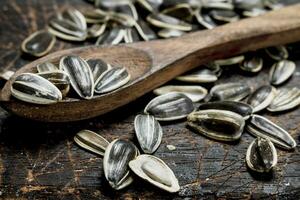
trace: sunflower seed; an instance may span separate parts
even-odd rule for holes
[[[125,34],[125,30],[119,27],[116,26],[111,29],[106,29],[104,33],[97,39],[96,44],[97,45],[112,44],[110,45],[119,44],[124,38]]]
[[[96,80],[95,85],[95,92],[99,94],[104,93],[110,92],[119,88],[123,86],[129,81],[131,77],[126,68],[122,67],[114,67],[106,71]]]
[[[116,139],[107,146],[105,152],[103,160],[103,164],[104,172],[105,176],[109,183],[111,187],[117,190],[119,190],[127,186],[131,183],[132,183],[133,179],[130,174],[128,163],[139,155],[139,151],[138,150],[133,143],[120,139]]]
[[[296,64],[293,61],[283,60],[276,63],[271,68],[269,76],[270,82],[270,83],[274,85],[279,85],[283,83],[289,79],[293,74],[296,68]]]
[[[86,10],[83,14],[85,18],[87,23],[106,23],[110,18],[109,14],[106,12],[102,10],[98,9],[92,9],[90,10]]]
[[[88,62],[86,63],[88,63],[93,75],[94,81],[95,81],[106,71],[110,69],[111,69],[111,65],[107,63],[100,59],[90,59],[86,61]]]
[[[247,96],[251,93],[251,89],[247,84],[243,83],[225,83],[227,84],[222,84],[214,86],[210,91],[210,96],[211,94],[212,99],[217,100],[224,100],[239,101]]]
[[[162,121],[168,121],[180,119],[184,118],[190,113],[194,110],[194,108],[192,100],[183,94],[181,93],[176,92],[172,92],[157,97],[151,100],[145,108],[144,113],[153,115],[157,120]]]
[[[252,94],[250,96],[248,99],[247,103],[253,107],[253,113],[258,112],[266,108],[270,105],[274,98],[276,94],[276,90],[274,87],[267,85],[266,86],[262,86],[259,88]]]
[[[178,181],[172,170],[160,159],[154,156],[150,155],[140,155],[135,159],[129,162],[129,166],[130,168],[136,175],[150,183],[164,190],[172,193],[177,192],[179,191],[180,187],[178,183]]]
[[[135,25],[135,27],[139,33],[142,38],[146,41],[150,40],[157,39],[157,35],[156,34],[150,27],[146,22],[141,19],[139,19]]]
[[[300,89],[299,89],[295,87],[291,88],[280,88],[275,97],[267,109],[272,112],[280,112],[289,110],[294,108],[300,105]]]
[[[219,2],[208,0],[204,0],[203,3],[203,7],[207,9],[216,9],[229,10],[233,10],[234,8],[233,4],[229,2],[220,2],[219,0]]]
[[[189,72],[186,74],[176,77],[176,80],[187,82],[196,83],[209,83],[217,81],[218,77],[215,74],[215,73],[208,69],[204,68],[200,69],[193,70],[192,72]]]
[[[68,74],[65,73],[65,72],[58,70],[54,71],[49,71],[38,73],[38,75],[46,79],[52,83],[61,91],[63,99],[68,94],[70,87],[70,80]]]
[[[246,162],[248,166],[250,169],[260,173],[269,172],[277,163],[277,153],[275,148],[273,144],[269,139],[259,137],[253,141],[250,145],[247,150],[246,157]]]
[[[199,24],[208,29],[212,29],[216,27],[217,27],[217,25],[211,17],[207,14],[203,14],[201,11],[201,9],[200,9],[196,11],[195,14],[196,19]]]
[[[238,140],[241,136],[245,125],[245,121],[241,115],[235,113],[230,111],[222,110],[209,109],[207,110],[203,110],[194,112],[188,115],[187,120],[190,127],[194,129],[198,132],[208,137],[216,140],[225,141],[233,141]]]
[[[138,32],[135,28],[127,28],[125,31],[124,40],[126,43],[130,43],[140,41],[142,40]]]
[[[261,71],[261,70],[263,66],[263,60],[262,58],[255,55],[254,56],[246,57],[244,61],[240,64],[240,68],[245,71],[248,72],[256,73],[257,72]]]
[[[238,21],[240,18],[238,14],[231,10],[212,10],[209,14],[216,20],[224,22],[231,22]]]
[[[270,47],[265,49],[266,53],[273,59],[277,61],[282,61],[280,60],[287,59],[289,55],[289,54],[285,46],[276,46],[274,47]]]
[[[59,68],[52,63],[48,62],[45,62],[37,65],[37,69],[38,73],[47,72],[53,71],[57,71],[58,69]]]
[[[56,103],[61,100],[62,100],[62,95],[60,91],[50,82],[44,78],[35,74],[29,73],[24,73],[17,76],[12,85],[11,90],[12,95],[16,98],[22,101],[23,101],[36,104],[49,104]]]
[[[94,87],[94,82],[93,75],[89,66],[88,63],[78,56],[74,55],[70,55],[62,58],[59,65],[61,70],[65,71],[69,76],[70,80],[70,82],[73,88],[79,96],[85,99],[90,99],[93,97]]]
[[[161,14],[151,14],[147,17],[147,21],[153,25],[160,28],[164,28],[175,29],[184,31],[188,31],[192,30],[192,25],[178,19],[167,15]]]
[[[154,117],[150,115],[140,114],[135,117],[134,124],[136,136],[142,149],[145,153],[150,154],[154,153],[160,145],[163,134],[162,128],[161,127],[159,123]]]
[[[180,86],[172,85],[168,85],[156,89],[152,92],[157,95],[163,95],[167,93],[174,92],[178,92],[182,93],[188,97],[194,102],[197,102],[202,100],[206,97],[207,93],[207,90],[204,88],[200,86]]]
[[[241,56],[238,56],[225,59],[216,60],[215,63],[219,65],[224,66],[233,65],[241,63],[245,58],[242,54]]]
[[[109,13],[110,17],[110,20],[114,21],[122,25],[127,27],[131,27],[135,25],[136,21],[135,20],[132,16],[126,14],[120,13],[111,12]]]
[[[87,28],[87,24],[84,15],[79,11],[73,8],[68,8],[63,12],[58,14],[58,18],[62,20],[66,20],[73,23],[79,28],[83,30],[86,30]]]
[[[242,102],[228,101],[219,101],[217,102],[211,102],[200,104],[200,105],[197,110],[201,111],[202,110],[214,109],[217,110],[225,110],[233,112],[238,114],[242,116],[245,120],[249,118],[252,113],[253,110],[251,106],[247,104]]]
[[[137,4],[138,2],[139,4],[140,5],[145,9],[150,12],[154,12],[158,11],[159,8],[163,2],[163,0],[137,0]]]
[[[100,36],[100,35],[104,33],[107,25],[108,24],[104,23],[102,24],[95,24],[91,26],[91,27],[87,29],[87,35],[88,33],[87,37],[91,38],[95,38]]]
[[[54,45],[56,40],[54,36],[50,33],[48,31],[42,30],[34,33],[29,36],[22,42],[22,46],[21,47],[23,52],[38,57],[45,55],[50,52]]]
[[[165,9],[161,11],[161,13],[166,15],[174,17],[180,19],[188,19],[192,17],[193,15],[193,10],[189,4],[187,3],[179,3],[174,6],[170,7],[168,7]]]
[[[94,132],[87,130],[83,130],[79,132],[74,136],[74,141],[82,148],[97,154],[101,156],[103,156],[107,147],[109,144],[109,142],[104,138],[98,134]]]
[[[233,0],[233,3],[234,7],[240,9],[245,10],[249,10],[255,8],[262,8],[264,6],[262,1],[260,0],[250,0],[252,1],[246,0]]]
[[[65,20],[56,18],[54,18],[50,21],[48,31],[54,35],[60,38],[65,40],[76,41],[84,41],[87,37],[87,31],[80,28],[75,24],[70,22],[70,21]]]
[[[178,30],[174,29],[161,29],[158,33],[159,36],[163,38],[166,38],[177,37],[181,36],[186,33],[183,31]]]
[[[291,137],[289,133],[280,127],[269,120],[261,116],[253,114],[247,126],[247,131],[257,137],[260,137],[270,139],[275,145],[288,150],[296,147],[296,143],[294,139]]]

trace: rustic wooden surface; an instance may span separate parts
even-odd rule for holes
[[[261,175],[250,172],[245,165],[244,160],[247,147],[254,138],[245,132],[241,140],[236,144],[221,143],[210,140],[187,129],[184,121],[163,124],[164,135],[162,143],[155,155],[163,159],[174,171],[182,188],[178,194],[170,194],[160,190],[138,179],[126,189],[119,191],[115,191],[110,188],[104,177],[102,166],[102,158],[81,149],[74,144],[73,139],[74,134],[82,129],[88,129],[96,131],[111,141],[116,138],[122,138],[137,141],[134,137],[133,122],[134,116],[142,111],[147,102],[153,98],[153,94],[147,94],[136,101],[106,115],[89,120],[74,123],[56,124],[39,123],[18,118],[0,110],[0,198],[57,199],[103,199],[136,198],[147,199],[216,198],[267,198],[300,199],[300,164],[299,144],[295,150],[290,152],[278,150],[279,162],[273,173]],[[39,29],[44,28],[45,24],[54,12],[72,5],[80,10],[91,5],[81,0],[39,0],[1,0],[0,5],[0,58],[1,70],[10,69],[16,69],[33,60],[22,54],[19,47],[22,40],[29,34]],[[261,113],[289,131],[298,144],[300,139],[300,108],[290,112],[273,115],[269,113]],[[272,61],[267,61],[264,70],[257,76],[247,76],[236,68],[226,69],[223,76],[217,83],[233,81],[243,81],[255,87],[267,83],[267,74]],[[299,87],[300,75],[300,44],[296,44],[289,48],[293,53],[293,60],[297,60],[297,70],[292,79],[285,85]],[[56,44],[54,51],[61,49],[83,45],[79,43],[70,44],[59,40]],[[169,151],[166,147],[167,143],[177,146],[176,151]]]

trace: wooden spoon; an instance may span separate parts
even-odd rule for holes
[[[75,121],[94,117],[106,113],[130,102],[179,75],[209,61],[226,57],[261,48],[294,42],[300,40],[300,4],[270,12],[262,16],[246,19],[215,28],[211,30],[207,30],[191,33],[178,38],[135,43],[116,46],[108,46],[102,47],[92,46],[72,49],[56,52],[28,64],[20,69],[16,73],[5,85],[0,94],[0,101],[2,106],[10,112],[23,117],[41,121],[58,122]],[[96,58],[101,58],[107,62],[112,64],[124,66],[128,69],[132,77],[129,83],[123,87],[110,93],[95,97],[91,100],[69,99],[63,101],[56,104],[48,105],[39,105],[26,103],[15,99],[11,96],[10,88],[15,77],[20,74],[26,72],[36,72],[36,65],[46,61],[57,63],[61,57],[70,54],[75,54],[80,56],[85,59]]]

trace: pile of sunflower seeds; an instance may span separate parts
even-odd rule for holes
[[[189,32],[205,29],[211,29],[219,25],[236,21],[243,18],[257,16],[265,13],[269,11],[283,7],[277,0],[257,0],[253,1],[245,0],[89,0],[89,2],[94,4],[94,8],[80,11],[70,8],[58,13],[49,20],[48,26],[44,30],[40,30],[27,37],[22,44],[22,50],[26,53],[38,57],[45,55],[50,52],[55,43],[56,37],[66,41],[73,41],[82,42],[84,41],[93,42],[97,45],[127,43],[139,41],[146,41],[161,38],[168,38],[181,36]],[[244,70],[259,70],[251,68],[251,63],[245,63]],[[255,62],[260,62],[260,59],[253,58]]]
[[[70,90],[70,84],[77,95],[77,96],[83,99],[89,99],[93,98],[94,94],[102,94],[114,91],[126,84],[130,79],[130,75],[126,69],[126,68],[118,66],[112,66],[100,59],[91,59],[86,61],[80,57],[75,55],[69,55],[61,58],[59,62],[58,66],[50,62],[43,63],[36,66],[37,73],[23,73],[17,76],[14,81],[11,88],[11,92],[14,97],[22,101],[37,104],[49,104],[56,103],[65,99],[68,98],[67,96]]]
[[[99,134],[88,130],[83,130],[76,134],[74,141],[83,148],[104,157],[103,162],[104,174],[111,187],[118,190],[128,186],[133,180],[133,173],[139,177],[160,188],[169,192],[178,192],[180,188],[178,181],[172,170],[160,159],[152,155],[159,147],[163,138],[163,129],[159,122],[187,119],[187,125],[196,132],[216,141],[234,141],[239,140],[245,130],[256,137],[245,153],[246,163],[250,170],[260,173],[266,173],[271,171],[277,163],[277,152],[275,146],[281,149],[290,150],[296,148],[296,142],[287,131],[277,125],[273,122],[257,113],[264,111],[275,112],[289,111],[300,105],[300,89],[296,87],[283,87],[275,89],[289,80],[294,73],[296,66],[293,61],[288,60],[289,55],[287,49],[283,46],[266,48],[264,52],[274,61],[269,76],[269,85],[262,85],[255,89],[244,83],[231,83],[215,85],[209,91],[205,84],[214,84],[222,74],[222,69],[229,66],[239,66],[241,70],[253,74],[258,73],[263,67],[265,61],[262,57],[262,53],[252,52],[227,59],[217,60],[176,78],[177,81],[188,84],[166,85],[152,91],[158,96],[149,102],[144,109],[144,113],[137,115],[134,121],[135,134],[143,154],[138,149],[132,142],[119,139],[109,142]],[[88,0],[95,4],[95,9],[80,12],[74,9],[69,9],[57,14],[49,23],[48,30],[35,33],[27,38],[22,45],[23,51],[35,56],[41,56],[48,53],[55,42],[55,37],[72,41],[83,41],[94,38],[96,45],[125,43],[162,38],[178,37],[188,32],[206,28],[210,29],[222,24],[236,21],[242,18],[257,16],[273,9],[277,9],[283,6],[274,0],[137,0]],[[126,84],[130,76],[124,67],[113,67],[99,59],[86,61],[76,56],[68,56],[61,59],[58,70],[54,64],[45,63],[37,67],[37,74],[21,74],[16,80],[12,88],[13,95],[21,100],[33,103],[54,103],[65,97],[69,90],[69,83],[81,98],[89,99],[93,97],[93,93],[103,93],[110,92]],[[195,108],[194,102],[202,102],[200,106]]]

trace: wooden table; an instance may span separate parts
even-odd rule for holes
[[[252,173],[247,168],[245,164],[245,155],[247,147],[254,138],[245,132],[237,144],[222,143],[208,139],[186,128],[186,123],[182,121],[163,124],[164,135],[161,145],[155,155],[163,159],[174,171],[182,188],[178,194],[170,194],[160,190],[137,178],[132,185],[120,191],[115,191],[111,189],[104,177],[102,163],[102,158],[81,149],[73,143],[73,136],[82,129],[88,129],[96,131],[111,141],[116,138],[123,138],[137,142],[134,136],[133,119],[154,96],[150,93],[130,104],[108,114],[94,119],[74,123],[58,124],[49,124],[30,121],[12,116],[1,109],[0,116],[0,197],[6,198],[75,199],[128,199],[132,198],[153,199],[178,199],[189,197],[194,199],[205,198],[295,198],[300,197],[300,161],[299,146],[292,152],[278,150],[278,164],[273,173],[264,175]],[[72,6],[81,9],[92,6],[82,0],[1,0],[0,5],[0,62],[1,70],[16,69],[33,60],[21,54],[20,45],[25,37],[36,30],[44,28],[50,18],[56,11]],[[255,88],[263,84],[267,84],[270,62],[268,61],[259,76],[246,76],[235,67],[225,70],[223,76],[217,83],[236,81],[248,83]],[[288,131],[299,144],[300,122],[300,108],[284,114],[274,115],[267,113],[261,113]],[[298,56],[297,71],[293,77],[286,85],[299,87],[300,77],[300,45],[293,45],[294,61]],[[69,43],[59,40],[53,51],[83,45],[80,43]],[[166,148],[167,144],[175,145],[177,150],[171,151]]]

